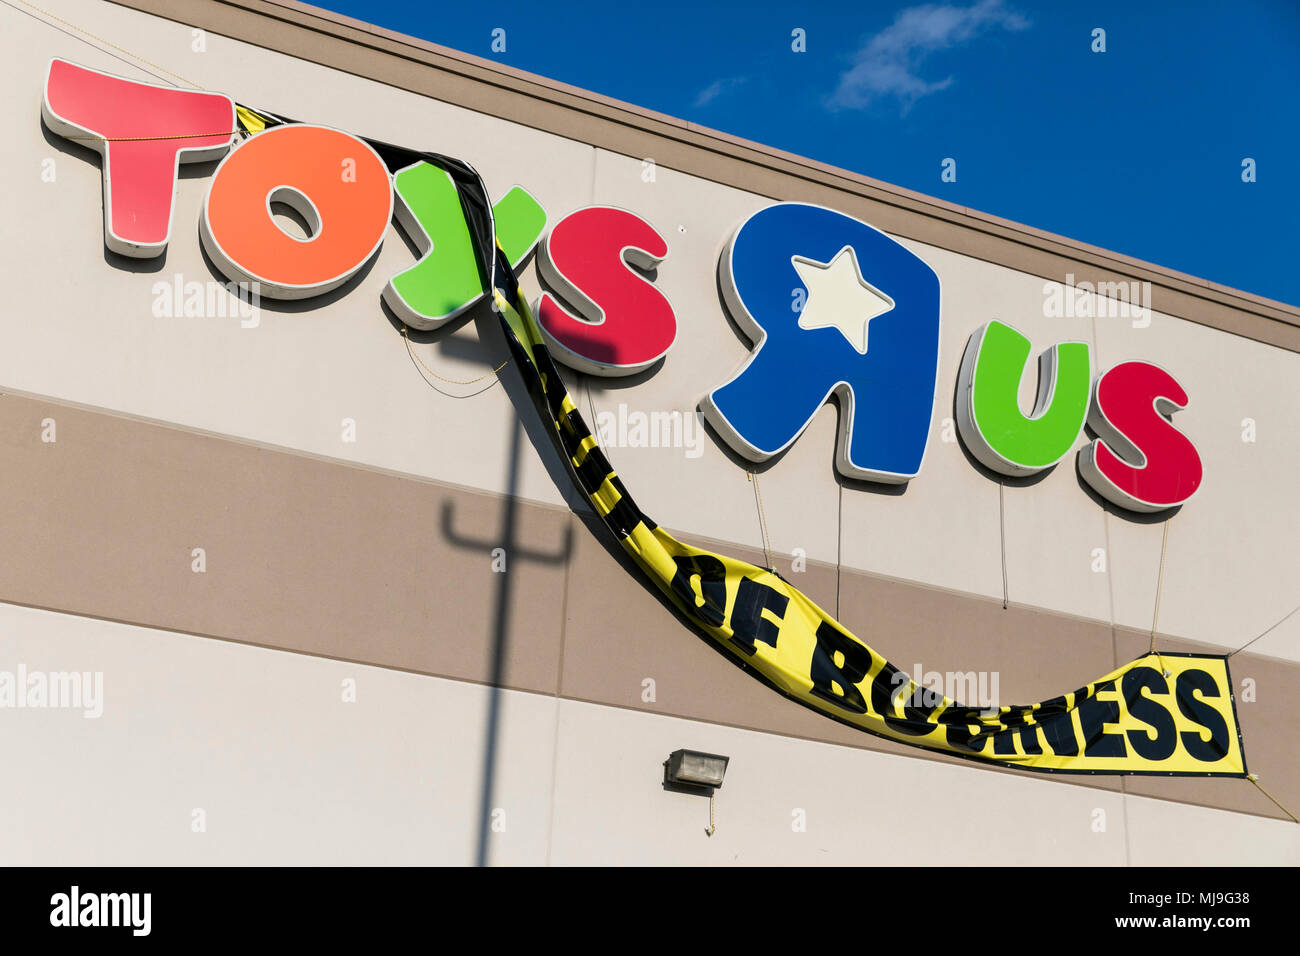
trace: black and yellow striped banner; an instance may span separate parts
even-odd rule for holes
[[[908,744],[998,764],[1052,772],[1244,776],[1246,771],[1227,660],[1223,655],[1147,654],[1071,693],[1033,705],[980,708],[957,703],[915,683],[778,574],[737,559],[684,544],[659,527],[639,510],[571,401],[524,298],[502,260],[495,271],[508,290],[495,289],[496,305],[540,411],[554,426],[557,440],[585,497],[627,553],[693,623],[789,697],[866,731]]]

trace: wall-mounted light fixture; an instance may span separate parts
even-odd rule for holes
[[[671,754],[665,764],[665,778],[667,782],[683,786],[714,789],[721,787],[730,757],[682,749],[678,749]]]
[[[721,788],[730,758],[726,756],[683,749],[679,749],[671,753],[664,763],[664,788],[689,793],[708,794],[710,801],[710,825],[706,833],[711,836],[716,830],[714,819],[714,796],[716,789]]]

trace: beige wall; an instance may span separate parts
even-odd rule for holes
[[[953,861],[1178,862],[1161,828],[1205,814],[1226,836],[1219,860],[1300,860],[1280,812],[1244,781],[1032,778],[924,755],[850,731],[779,698],[735,669],[686,630],[565,506],[562,474],[525,438],[513,487],[510,467],[517,378],[483,391],[424,382],[378,304],[383,283],[413,259],[394,231],[365,275],[344,293],[287,308],[267,302],[254,329],[232,318],[156,318],[153,283],[212,278],[195,235],[206,175],[180,179],[171,247],[161,263],[110,260],[103,251],[99,159],[43,131],[37,115],[46,62],[53,55],[139,79],[141,70],[33,18],[6,11],[4,188],[0,251],[16,277],[0,321],[0,424],[11,551],[0,564],[0,601],[73,613],[7,609],[0,644],[5,660],[57,649],[73,662],[90,646],[105,671],[171,657],[195,703],[169,683],[131,681],[117,699],[132,733],[105,739],[104,753],[187,748],[224,755],[210,768],[182,760],[162,780],[133,758],[106,771],[137,821],[93,843],[97,862],[230,860],[469,861],[483,727],[466,718],[487,706],[495,577],[487,567],[505,490],[518,493],[527,545],[557,560],[514,563],[503,790],[514,808],[496,862],[858,862],[880,832],[899,832]],[[1044,317],[1044,277],[902,236],[938,273],[944,288],[939,391],[924,470],[900,495],[837,480],[832,468],[835,409],[825,408],[789,453],[757,474],[778,568],[800,547],[812,561],[797,584],[863,634],[890,622],[877,646],[905,668],[999,669],[1005,700],[1032,700],[1069,690],[1132,657],[1154,623],[1165,641],[1238,648],[1300,605],[1300,510],[1293,493],[1300,439],[1285,418],[1300,395],[1300,354],[1159,312],[1142,330],[1125,321]],[[715,287],[716,258],[734,227],[782,191],[748,191],[661,164],[652,183],[642,178],[644,151],[591,145],[213,34],[197,55],[187,26],[108,4],[50,0],[49,10],[184,76],[253,106],[471,160],[496,196],[522,183],[557,217],[591,202],[622,206],[648,219],[670,243],[656,281],[678,313],[679,341],[660,370],[621,384],[567,375],[581,410],[689,411],[748,354],[723,312]],[[1099,366],[1147,358],[1173,371],[1193,400],[1175,419],[1205,458],[1205,486],[1170,522],[1158,622],[1153,623],[1164,527],[1104,509],[1080,484],[1072,456],[1039,482],[1002,489],[957,444],[941,441],[967,336],[993,317],[1014,324],[1040,350],[1065,339],[1089,341]],[[662,524],[746,555],[763,547],[753,483],[737,460],[706,435],[699,459],[675,449],[609,448],[609,456],[643,509]],[[1263,674],[1259,704],[1241,704],[1247,759],[1284,803],[1300,804],[1286,700],[1300,690],[1300,614],[1234,659],[1234,673]],[[683,746],[733,753],[718,838],[696,840],[706,810],[651,780],[667,751]],[[506,354],[492,316],[481,312],[448,332],[413,335],[418,354],[450,379],[483,375]],[[149,829],[198,790],[241,815],[223,850],[162,834]],[[339,737],[337,694],[299,689],[317,678],[337,688],[339,668],[361,671],[384,688],[386,709]],[[31,828],[28,860],[59,841],[45,807],[76,804],[52,780],[5,796]],[[86,728],[22,714],[35,768],[82,748]],[[339,800],[285,823],[312,780],[338,789]],[[272,692],[242,668],[283,674],[279,710]],[[191,547],[208,547],[210,570],[201,580],[188,569]],[[809,807],[809,833],[790,834],[791,808]],[[56,446],[38,440],[45,416],[60,422]],[[1107,809],[1107,834],[1089,831],[1089,813]],[[656,705],[640,701],[643,678],[658,679]],[[1258,421],[1258,441],[1240,441],[1244,417]],[[342,846],[319,846],[317,828],[339,832]],[[356,420],[357,442],[341,441],[341,419]],[[1003,534],[1010,610],[1001,609]],[[157,741],[172,706],[187,716]],[[1093,572],[1094,548],[1106,549],[1108,572]],[[382,760],[365,747],[394,737]],[[39,178],[52,157],[57,181]]]
[[[14,784],[0,791],[4,864],[467,864],[475,861],[489,688],[478,685],[0,604],[7,653],[32,668],[103,671],[104,716],[49,710],[5,713],[0,729]],[[493,808],[505,828],[491,834],[488,859],[495,864],[873,864],[883,860],[928,859],[951,865],[1023,864],[1114,865],[1189,862],[1294,864],[1300,857],[1300,828],[1284,822],[1057,783],[1028,775],[973,772],[951,765],[506,689],[502,693]],[[662,761],[679,746],[724,753],[733,758],[716,804],[717,833],[707,838],[708,800],[662,790]],[[356,681],[356,702],[341,702],[343,681]],[[204,811],[206,831],[193,831],[194,810]],[[807,830],[793,829],[800,810]]]

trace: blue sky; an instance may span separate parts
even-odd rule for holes
[[[987,212],[1284,302],[1300,305],[1297,228],[1300,217],[1300,108],[1300,5],[1293,0],[1157,3],[964,0],[936,3],[611,2],[434,4],[424,0],[314,0],[338,12]],[[942,160],[956,159],[956,182],[941,182]],[[1256,182],[1242,182],[1242,162],[1255,159]],[[1106,52],[1094,54],[1092,31],[1104,28]],[[794,29],[805,31],[806,52],[792,51]],[[490,49],[496,28],[505,30],[505,52]]]

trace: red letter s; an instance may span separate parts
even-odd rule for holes
[[[538,253],[539,272],[545,283],[580,314],[575,316],[544,292],[537,307],[538,322],[558,361],[592,374],[611,376],[634,374],[652,365],[665,355],[676,337],[676,319],[669,301],[651,284],[628,267],[626,260],[643,269],[655,268],[669,253],[665,240],[645,220],[620,208],[593,206],[574,211],[555,225]]]
[[[1087,421],[1099,438],[1080,452],[1079,466],[1081,475],[1095,491],[1118,506],[1138,512],[1155,512],[1186,502],[1197,490],[1202,480],[1202,464],[1194,445],[1171,424],[1170,417],[1189,403],[1185,391],[1169,373],[1152,364],[1136,361],[1119,364],[1097,379]]]

